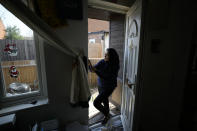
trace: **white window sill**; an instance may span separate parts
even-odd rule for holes
[[[37,103],[35,104],[23,104],[15,105],[13,106],[0,109],[0,116],[1,116],[13,113],[18,111],[21,110],[34,107],[43,105],[48,104],[48,100],[46,97],[45,99],[41,99],[37,100]]]

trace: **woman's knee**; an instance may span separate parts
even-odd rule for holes
[[[93,103],[94,106],[97,107],[102,103],[96,98]]]
[[[96,99],[93,101],[93,104],[96,108],[98,105],[98,101]]]

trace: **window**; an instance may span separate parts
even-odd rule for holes
[[[89,43],[93,43],[94,44],[95,43],[95,39],[89,39]]]
[[[2,107],[11,105],[26,101],[33,100],[40,98],[46,97],[46,93],[45,78],[43,65],[41,68],[42,63],[40,63],[43,58],[41,43],[38,44],[38,40],[34,34],[32,30],[7,10],[0,4],[0,25],[2,25],[0,29],[0,34],[3,34],[0,38],[0,80],[1,78],[0,85],[0,92],[1,90],[0,98],[2,105]]]

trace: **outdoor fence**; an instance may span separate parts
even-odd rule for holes
[[[88,79],[90,87],[91,88],[97,87],[97,75],[96,74],[89,71],[88,74]],[[90,62],[91,60],[92,65],[94,65],[102,59],[103,58],[89,58]]]
[[[38,85],[36,85],[38,81],[37,74],[37,67],[35,63],[35,61],[26,60],[24,61],[16,61],[6,62],[2,62],[2,70],[4,78],[4,82],[6,86],[7,89],[9,85],[10,84],[16,82],[20,83],[24,83],[29,84],[32,90],[36,90],[38,87]],[[14,64],[16,68],[19,73],[18,77],[16,78],[10,77],[10,72],[9,74],[10,67]]]
[[[103,44],[99,43],[89,43],[88,46],[88,57],[91,58],[102,58],[104,54],[103,53]]]
[[[7,88],[8,86],[8,85],[12,83],[18,81],[16,82],[23,83],[30,84],[30,85],[35,83],[37,79],[37,68],[35,62],[36,61],[27,60],[25,61],[18,61],[4,62],[0,63],[3,65],[1,65],[4,78],[4,81]],[[10,73],[9,72],[10,66],[13,66],[11,65],[15,65],[15,68],[16,66],[18,73],[19,71],[19,74],[17,78],[14,78],[10,77]]]
[[[2,39],[4,40],[0,40],[0,57],[2,72],[4,79],[4,83],[7,89],[9,85],[10,84],[16,82],[20,83],[24,83],[29,84],[32,90],[36,90],[38,87],[38,79],[36,61],[36,54],[35,45],[33,40],[10,40]],[[7,44],[15,44],[17,49],[17,56],[11,56],[7,54],[4,50]],[[10,76],[10,67],[14,65],[19,73],[17,78],[14,78]]]
[[[34,40],[12,40],[2,39],[4,40],[0,40],[0,51],[1,61],[9,61],[26,60],[35,60],[36,58],[36,52],[35,47]],[[7,55],[5,51],[4,52],[5,46],[8,44],[16,44],[16,47],[18,51],[16,52],[18,52],[17,56],[11,56]]]

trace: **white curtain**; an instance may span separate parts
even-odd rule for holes
[[[90,93],[87,76],[87,73],[83,62],[79,52],[77,52],[71,48],[68,44],[61,40],[58,35],[56,35],[52,29],[41,19],[29,9],[22,3],[20,1],[16,0],[0,0],[1,4],[3,5],[11,12],[39,35],[49,43],[49,44],[63,52],[77,59],[77,66],[74,67],[72,71],[72,76],[70,102],[73,104],[75,104],[81,101],[83,102],[87,102],[91,94]]]

